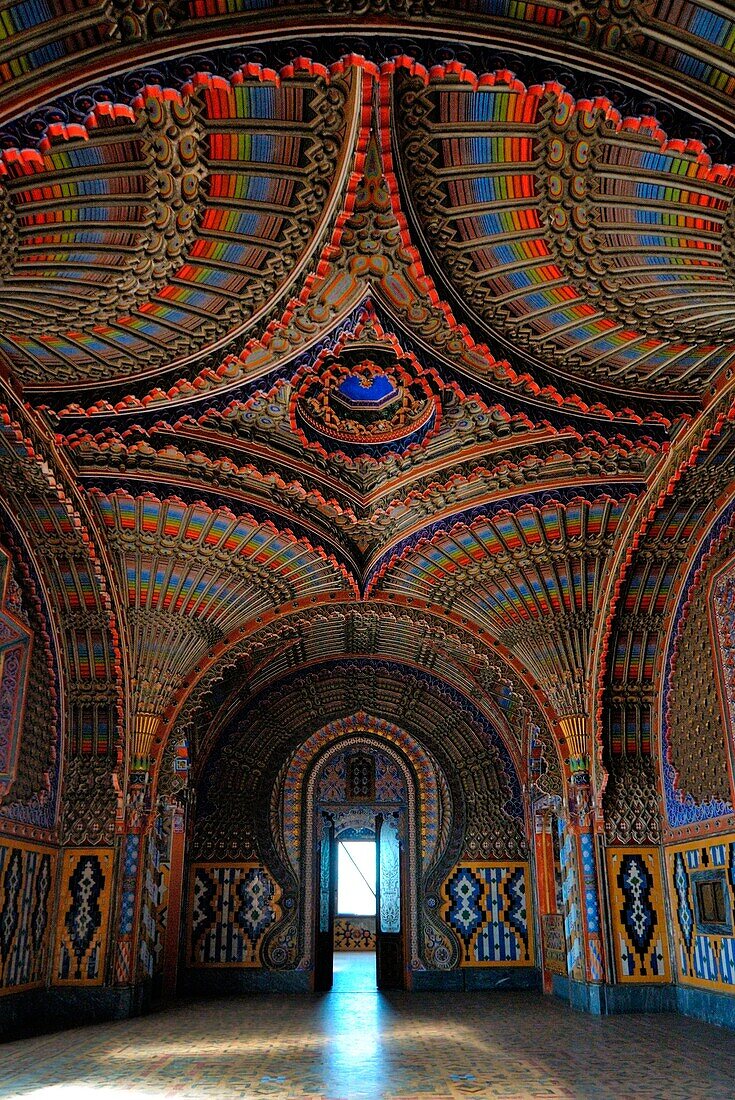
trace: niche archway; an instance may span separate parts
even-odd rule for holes
[[[449,786],[440,766],[431,753],[404,729],[361,712],[346,719],[330,723],[315,733],[294,752],[283,774],[279,792],[283,839],[288,861],[300,885],[299,941],[302,946],[299,967],[310,970],[314,963],[314,917],[316,905],[318,832],[321,813],[327,811],[334,820],[336,838],[348,831],[362,831],[366,836],[375,823],[376,814],[395,813],[400,820],[405,867],[402,901],[405,907],[405,961],[408,982],[412,972],[429,967],[447,969],[456,963],[457,946],[437,920],[431,900],[425,901],[428,885],[443,862],[450,842],[454,814]],[[347,789],[348,757],[358,753],[373,757],[377,763],[375,788],[369,797],[350,799]]]

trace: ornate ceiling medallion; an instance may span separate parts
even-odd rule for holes
[[[340,451],[349,457],[390,453],[403,454],[437,432],[441,418],[437,381],[424,371],[413,356],[399,357],[391,348],[359,346],[344,348],[338,356],[328,352],[319,357],[313,371],[304,371],[294,379],[291,413],[292,426],[302,437],[307,446],[314,445],[329,453]]]
[[[349,461],[403,454],[426,443],[440,429],[442,408],[440,397],[444,386],[435,371],[423,368],[414,355],[405,353],[393,336],[385,334],[369,306],[364,321],[358,328],[358,335],[345,332],[333,348],[323,350],[314,363],[302,368],[292,379],[289,413],[291,427],[306,446],[326,456],[338,453]]]

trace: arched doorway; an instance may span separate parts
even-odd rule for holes
[[[429,952],[434,965],[449,966],[456,950],[449,930],[440,919],[434,882],[446,875],[447,849],[455,815],[447,781],[433,754],[402,728],[362,712],[328,724],[301,744],[283,768],[274,795],[281,812],[271,819],[274,835],[299,887],[287,933],[299,950],[294,960],[297,969],[310,973],[314,988],[329,989],[333,954],[338,880],[335,849],[343,840],[373,843],[376,897],[373,942],[376,952],[376,978],[380,988],[410,988],[417,972],[426,971]]]

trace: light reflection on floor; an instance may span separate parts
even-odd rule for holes
[[[343,952],[339,951],[334,953],[334,973],[333,992],[376,992],[376,960],[375,953],[367,951],[353,952]]]
[[[735,1094],[735,1038],[732,1033],[681,1017],[663,1015],[616,1017],[602,1020],[575,1013],[556,1001],[525,993],[383,994],[373,991],[294,996],[264,995],[181,1004],[148,1017],[44,1036],[0,1047],[0,1097],[39,1100],[230,1100],[267,1097],[280,1100],[451,1100],[461,1097],[562,1100],[730,1100]]]

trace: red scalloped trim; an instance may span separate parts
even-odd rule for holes
[[[305,305],[318,282],[325,280],[332,270],[332,261],[341,241],[346,223],[353,214],[371,134],[374,85],[379,89],[379,143],[384,173],[403,246],[412,259],[408,270],[412,280],[423,292],[451,329],[459,335],[469,351],[481,358],[494,378],[530,396],[579,413],[632,422],[658,424],[668,428],[672,423],[657,411],[650,412],[645,420],[629,407],[613,413],[603,402],[587,403],[577,394],[563,395],[552,385],[540,386],[528,372],[518,374],[507,361],[496,359],[486,344],[476,342],[465,325],[457,323],[448,304],[441,299],[431,277],[426,273],[419,253],[411,243],[407,221],[401,207],[398,185],[394,170],[388,118],[390,109],[390,89],[387,77],[402,67],[418,72],[426,70],[411,59],[405,57],[386,62],[379,68],[357,55],[347,55],[329,68],[329,74],[342,73],[352,66],[358,66],[364,73],[360,131],[355,152],[354,167],[347,185],[344,206],[337,219],[330,241],[325,245],[313,271],[309,274],[299,296],[288,303],[280,321],[271,322],[261,337],[250,339],[238,355],[228,354],[216,370],[205,368],[192,380],[178,379],[166,392],[155,386],[143,399],[130,394],[114,405],[102,400],[85,409],[78,405],[70,405],[61,411],[60,416],[99,415],[140,408],[145,409],[155,403],[178,402],[235,384],[244,378],[243,370],[248,359],[260,350],[266,352],[274,339],[286,329],[297,308]],[[196,79],[197,86],[219,86],[225,79],[201,73]],[[479,78],[487,84],[508,77],[506,72]],[[464,68],[453,62],[436,70],[451,73]],[[277,75],[271,70],[259,70],[261,79],[272,79]],[[467,71],[466,81],[476,81],[476,77]],[[591,101],[579,101],[587,106]]]

